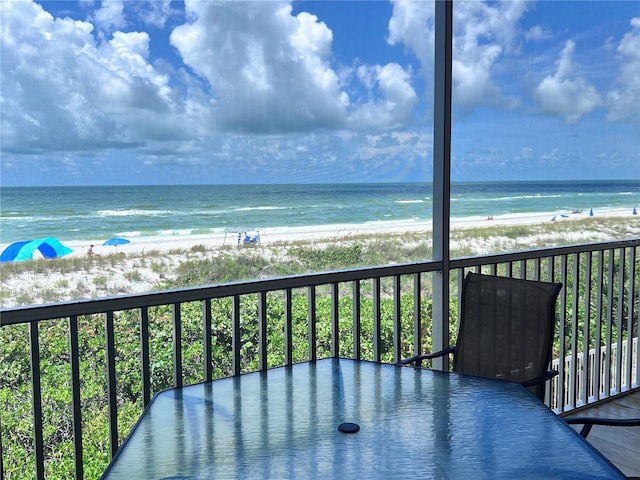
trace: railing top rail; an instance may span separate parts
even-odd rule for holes
[[[456,258],[450,260],[450,269],[471,267],[479,265],[503,263],[565,255],[628,248],[640,246],[640,238],[635,238],[609,242],[601,242],[555,247],[551,247],[522,251],[488,255]]]
[[[337,271],[306,274],[275,278],[263,279],[152,292],[94,299],[77,300],[53,304],[0,309],[0,326],[28,323],[29,322],[103,313],[109,311],[119,311],[144,308],[179,303],[289,289],[301,288],[336,283],[437,271],[442,268],[442,261],[426,261],[413,263],[359,268]],[[451,259],[450,264],[451,269],[461,268],[539,258],[640,246],[640,238],[626,240],[547,248],[499,254]]]
[[[320,272],[282,277],[235,282],[144,293],[94,299],[83,299],[52,304],[0,309],[0,326],[101,313],[108,311],[119,311],[219,298],[298,288],[392,276],[434,271],[442,268],[442,262],[428,261],[414,263],[360,268],[327,272]]]

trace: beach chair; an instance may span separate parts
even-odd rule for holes
[[[566,423],[573,424],[583,425],[583,426],[579,433],[584,438],[586,438],[594,425],[608,426],[613,427],[640,427],[640,418],[626,419],[620,419],[596,417],[575,417],[571,418],[566,418]]]
[[[548,369],[551,358],[555,324],[555,306],[557,297],[562,287],[562,283],[552,283],[469,273],[463,282],[461,313],[456,344],[439,352],[417,355],[399,362],[404,365],[421,366],[422,361],[453,354],[453,372],[520,382],[540,399],[544,400],[545,382],[559,373]]]

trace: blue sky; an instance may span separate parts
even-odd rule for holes
[[[114,1],[44,2],[13,0],[0,3],[1,74],[0,83],[1,133],[0,186],[51,185],[354,182],[409,182],[430,180],[432,164],[433,2],[412,0],[336,2],[328,1]],[[509,180],[640,179],[640,1],[458,2],[454,3],[454,63],[452,173],[453,181]]]

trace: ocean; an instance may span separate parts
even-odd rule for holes
[[[61,187],[7,187],[0,189],[0,244],[52,236],[62,241],[100,241],[114,236],[155,238],[213,234],[220,234],[238,226],[262,231],[313,228],[328,230],[360,225],[400,225],[432,219],[432,186],[426,183],[405,183],[401,184],[356,184],[145,186]],[[635,208],[640,209],[640,180],[625,181],[537,182],[504,182],[458,183],[452,185],[451,204],[451,219],[485,220],[490,214],[493,218],[567,214],[577,209],[587,214],[592,208],[595,212],[617,210],[630,213]]]

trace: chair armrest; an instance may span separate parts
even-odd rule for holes
[[[428,359],[438,358],[455,352],[456,346],[450,346],[443,350],[437,352],[427,353],[419,355],[414,356],[406,359],[399,362],[399,364],[404,365],[415,363],[415,366],[421,367],[422,361]]]
[[[590,432],[593,425],[617,426],[618,427],[640,426],[640,418],[630,419],[617,419],[607,418],[585,417],[575,417],[571,418],[565,418],[565,421],[569,424],[583,424],[583,428],[581,429],[580,434],[585,439]]]
[[[542,375],[526,381],[521,383],[526,387],[535,386],[543,383],[559,374],[559,372],[555,370],[549,370]]]

